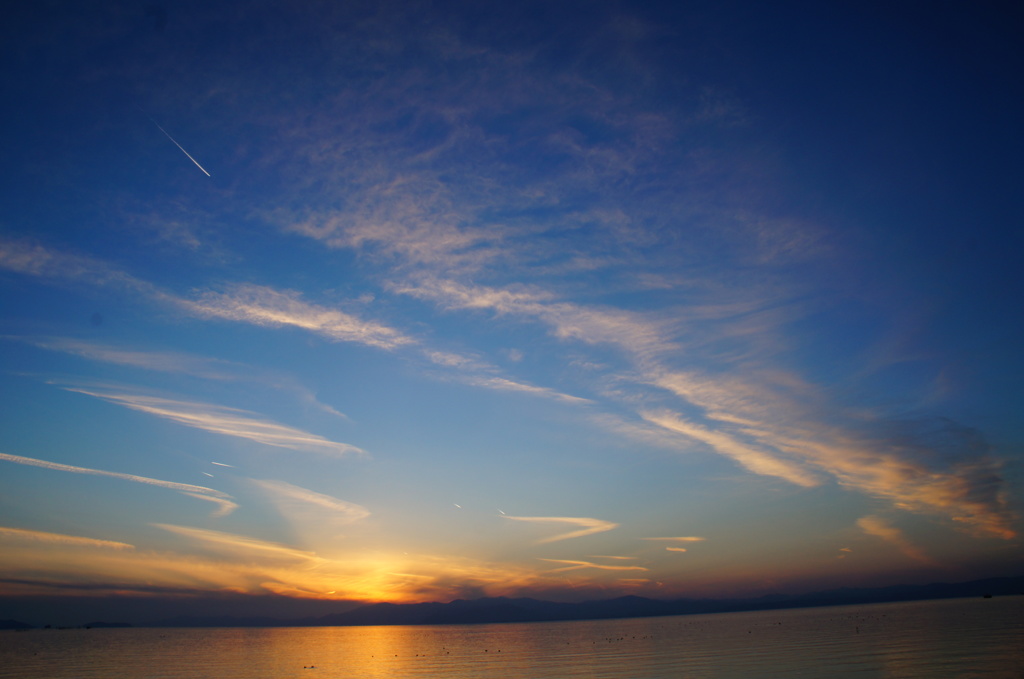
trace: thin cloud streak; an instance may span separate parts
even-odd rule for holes
[[[203,496],[226,500],[232,500],[231,496],[220,491],[200,486],[166,481],[123,473],[106,471],[69,465],[31,458],[0,453],[0,460],[57,471],[62,471],[81,474],[110,477],[173,490],[195,496]]]
[[[166,481],[116,472],[112,472],[68,465],[30,458],[0,453],[1,460],[58,471],[116,478],[129,481],[171,489],[188,496],[215,504],[217,508],[211,515],[216,518],[226,516],[235,510],[238,506],[228,494],[205,487]]]
[[[642,412],[641,416],[649,422],[706,444],[719,453],[734,460],[748,470],[756,474],[778,477],[804,487],[811,487],[819,484],[821,480],[797,463],[783,460],[767,451],[742,443],[726,433],[706,428],[684,420],[677,415],[667,412]]]
[[[617,566],[601,564],[578,560],[567,560],[543,558],[538,560],[547,562],[570,565],[563,568],[554,569],[547,572],[554,573],[585,569],[593,569],[609,571],[642,571],[646,572],[650,569],[639,566]]]
[[[289,378],[263,371],[251,366],[220,359],[192,355],[179,352],[145,351],[95,343],[73,338],[47,337],[42,338],[7,336],[3,339],[25,342],[37,347],[53,351],[57,351],[96,361],[153,371],[197,377],[202,379],[229,382],[251,382],[275,389],[294,392],[298,399],[318,409],[343,419],[348,419],[345,414],[318,400],[314,394]]]
[[[974,455],[953,461],[949,469],[940,469],[914,458],[906,446],[883,440],[857,439],[826,434],[816,441],[813,432],[799,439],[779,438],[776,444],[782,449],[804,454],[812,462],[835,476],[840,484],[893,502],[894,507],[913,511],[945,514],[962,526],[978,535],[999,537],[1008,540],[1017,536],[1012,524],[1015,519],[1001,489],[1003,484],[996,463],[985,456]]]
[[[315,553],[296,549],[281,544],[244,536],[213,530],[158,523],[154,523],[153,526],[185,537],[225,551],[233,555],[250,556],[254,553],[258,554],[265,559],[278,557],[289,561],[308,562],[317,562],[321,561]]]
[[[536,319],[550,326],[555,337],[566,340],[573,339],[589,344],[610,344],[624,349],[632,355],[646,356],[664,353],[678,348],[676,344],[666,339],[667,324],[639,313],[612,308],[594,309],[567,302],[558,301],[552,293],[536,289],[525,288],[517,289],[464,285],[452,280],[426,279],[422,281],[393,284],[394,292],[434,301],[449,309],[472,309],[491,310],[501,315],[513,315]]]
[[[460,228],[452,224],[463,220],[466,210],[457,208],[439,181],[425,173],[409,173],[404,176],[363,187],[362,195],[352,199],[362,204],[342,214],[327,212],[296,219],[282,215],[286,224],[284,229],[319,241],[331,248],[348,248],[371,251],[398,257],[415,266],[468,270],[474,270],[499,256],[502,237],[499,229],[482,229]]]
[[[646,383],[666,389],[701,411],[707,425],[692,421],[671,410],[638,410],[639,417],[662,429],[706,445],[754,474],[775,477],[806,488],[821,485],[825,473],[849,488],[925,512],[947,514],[962,525],[974,528],[980,534],[990,534],[1008,539],[1016,535],[1004,498],[988,489],[1002,484],[996,469],[983,460],[961,466],[962,473],[945,473],[908,459],[896,448],[872,450],[886,444],[851,445],[852,433],[844,433],[842,427],[823,422],[822,395],[796,377],[773,370],[754,374],[765,378],[763,385],[729,376],[713,378],[664,369],[659,361],[679,345],[665,333],[673,324],[625,312],[589,309],[558,301],[553,294],[534,288],[489,288],[436,279],[426,279],[420,282],[394,285],[395,291],[430,300],[450,309],[489,309],[501,315],[518,315],[550,324],[556,337],[618,346],[636,362],[637,373],[614,375],[621,383]],[[720,313],[736,313],[723,308]]]
[[[549,398],[569,403],[581,404],[594,404],[592,400],[564,393],[545,387],[536,386],[497,375],[498,369],[494,366],[475,358],[447,352],[427,349],[422,353],[431,363],[457,371],[453,379],[467,385],[498,391],[519,392],[544,398]]]
[[[177,299],[177,304],[193,315],[237,321],[268,327],[297,327],[336,341],[354,342],[389,350],[403,345],[415,343],[413,339],[392,328],[376,322],[363,320],[339,310],[315,305],[301,300],[299,293],[287,291],[282,292],[269,287],[254,285],[237,285],[225,292],[206,292],[195,300]]]
[[[935,561],[906,537],[903,532],[881,517],[875,516],[867,516],[858,519],[857,524],[866,534],[878,537],[894,546],[911,559],[930,565],[936,565]]]
[[[83,282],[95,286],[116,286],[142,295],[150,300],[175,307],[194,316],[231,320],[269,327],[298,327],[337,341],[355,342],[386,349],[414,343],[413,339],[386,325],[360,319],[348,313],[304,302],[296,292],[276,290],[266,286],[239,284],[224,292],[208,291],[199,295],[198,299],[188,299],[160,289],[98,260],[59,252],[37,244],[0,238],[0,268],[47,279]]]
[[[123,281],[131,288],[156,302],[170,305],[193,316],[237,321],[265,327],[297,327],[335,341],[353,342],[386,350],[418,344],[417,340],[395,329],[374,321],[365,320],[339,310],[311,304],[300,299],[299,293],[255,285],[235,285],[226,292],[207,291],[195,299],[187,299],[164,291],[99,262],[57,252],[42,247],[0,241],[0,265],[19,272],[45,277],[79,280],[96,285],[109,279]],[[243,379],[244,371],[232,373],[233,363],[166,352],[140,352],[64,338],[17,338],[43,348],[70,353],[95,360],[158,371],[189,374],[208,379],[232,380]],[[423,353],[431,363],[460,371],[477,371],[477,375],[463,375],[456,378],[468,385],[491,390],[517,392],[579,404],[593,403],[588,399],[492,374],[495,369],[488,364],[447,352],[427,349]],[[344,414],[320,402],[311,394],[299,388],[303,398],[322,410],[343,418]]]
[[[221,360],[194,356],[177,352],[141,351],[106,345],[69,338],[35,338],[9,336],[5,338],[23,341],[40,348],[79,356],[90,360],[154,371],[195,376],[206,379],[230,381],[237,380],[244,366]]]
[[[775,374],[773,387],[728,379],[713,383],[686,374],[657,375],[659,384],[706,410],[706,416],[714,421],[714,429],[689,422],[671,411],[640,412],[647,421],[705,443],[757,474],[776,476],[806,487],[820,484],[825,473],[845,487],[891,501],[895,507],[945,515],[979,535],[990,535],[1009,539],[1017,535],[1012,526],[1014,519],[1001,489],[1004,485],[997,463],[987,456],[987,445],[972,431],[943,419],[932,434],[922,434],[911,431],[897,434],[871,433],[885,422],[853,421],[846,425],[828,423],[814,416],[821,411],[809,404],[822,397],[793,377]]]
[[[593,534],[607,531],[617,528],[619,524],[594,518],[580,517],[538,517],[510,516],[506,515],[502,518],[517,521],[539,523],[569,524],[584,527],[580,530],[563,533],[538,540],[535,544],[545,544],[582,537]]]
[[[233,501],[222,498],[186,492],[185,494],[195,498],[211,502],[217,505],[217,509],[210,516],[216,518],[225,517],[231,513],[240,506]],[[212,477],[212,475],[207,475]]]
[[[803,487],[818,486],[830,475],[848,488],[894,501],[894,506],[912,506],[917,511],[946,514],[978,533],[1010,538],[1016,533],[1004,498],[989,488],[1003,484],[996,468],[985,461],[961,467],[970,473],[946,473],[904,458],[900,450],[869,450],[880,445],[859,446],[859,455],[838,453],[854,435],[829,421],[844,419],[840,408],[828,413],[825,396],[795,376],[772,369],[763,359],[788,347],[779,329],[800,314],[780,303],[786,298],[770,292],[759,299],[747,296],[725,301],[708,292],[699,305],[643,314],[611,308],[590,308],[562,300],[559,295],[538,286],[492,287],[466,284],[444,276],[439,267],[437,275],[422,273],[391,284],[392,291],[434,302],[443,309],[489,310],[500,316],[514,316],[548,325],[556,338],[618,347],[633,363],[634,372],[619,372],[608,377],[620,384],[647,384],[667,390],[701,413],[697,421],[666,409],[655,411],[641,408],[638,414],[652,425],[704,444],[755,474],[779,478]],[[795,243],[813,230],[812,226],[747,218],[743,219],[774,252],[767,259],[775,260]],[[714,377],[665,368],[665,362],[682,348],[718,367]],[[751,345],[747,351],[708,354],[716,345],[741,341]],[[747,371],[754,363],[754,382],[736,378],[732,369],[741,359]],[[815,245],[812,251],[802,248],[799,257],[826,253]]]
[[[268,493],[272,501],[280,507],[291,509],[296,508],[313,508],[319,510],[316,516],[320,521],[335,524],[351,524],[370,517],[370,511],[363,506],[281,481],[269,480],[252,480],[253,483]]]
[[[136,548],[132,545],[120,542],[31,530],[6,527],[0,527],[0,539],[10,539],[48,543],[65,546],[120,550],[132,550]]]
[[[102,261],[88,257],[59,252],[25,240],[13,240],[0,237],[0,268],[22,274],[50,280],[70,282],[85,282],[92,286],[113,288],[153,297],[160,295],[155,286],[117,269]]]
[[[580,404],[590,404],[594,402],[584,398],[558,392],[549,388],[530,385],[500,377],[468,377],[462,380],[465,384],[500,391],[518,392],[557,400],[569,403]]]
[[[255,413],[243,410],[199,402],[184,401],[121,391],[100,391],[94,387],[82,387],[62,386],[65,390],[88,395],[135,410],[158,416],[186,426],[228,436],[249,440],[276,447],[333,455],[366,454],[363,450],[353,445],[331,441],[323,437],[268,420],[262,419]]]

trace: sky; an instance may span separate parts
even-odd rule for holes
[[[26,602],[116,601],[139,611],[173,602],[224,602],[269,614],[382,601],[400,603],[507,595],[573,601],[631,594],[658,598],[739,596],[1017,575],[1022,562],[1024,278],[1021,274],[1024,87],[1024,16],[1007,3],[743,2],[200,2],[154,2],[24,2],[0,28],[3,174],[0,190],[0,612]]]

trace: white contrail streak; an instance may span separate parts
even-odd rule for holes
[[[210,173],[205,170],[174,138],[152,118],[150,116],[150,119],[158,128],[162,132],[202,171],[209,177],[211,177]]]
[[[210,488],[188,484],[167,481],[117,472],[113,472],[74,466],[26,457],[0,453],[0,461],[4,461],[58,471],[63,471],[82,474],[111,477],[154,486],[162,487],[207,498],[230,499],[230,495]]]

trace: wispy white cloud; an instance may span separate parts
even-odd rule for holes
[[[988,446],[978,432],[944,419],[922,422],[881,420],[875,417],[846,418],[841,411],[825,414],[822,394],[793,377],[774,372],[768,381],[758,384],[729,377],[716,381],[676,373],[659,375],[659,383],[701,409],[707,424],[701,425],[669,410],[639,411],[645,421],[703,443],[758,475],[774,476],[808,488],[831,478],[846,488],[894,502],[895,507],[919,512],[944,514],[976,534],[1013,538],[1015,518],[1008,505],[998,463],[988,455]],[[620,430],[630,428],[621,422]]]
[[[402,262],[416,266],[468,269],[475,269],[485,262],[499,257],[503,229],[492,226],[487,229],[471,228],[459,225],[475,209],[457,204],[449,188],[430,173],[410,169],[398,176],[382,177],[371,183],[362,181],[359,192],[352,195],[352,204],[343,212],[325,212],[292,219],[284,215],[285,229],[320,241],[332,248],[347,248],[399,258]]]
[[[513,171],[506,189],[485,189],[471,177],[461,187],[438,180],[447,170],[459,175],[452,159],[435,154],[423,165],[401,156],[398,138],[360,140],[357,129],[344,122],[347,146],[333,155],[317,153],[317,162],[332,168],[356,148],[381,161],[380,167],[403,167],[345,193],[349,210],[278,219],[282,226],[330,245],[369,254],[387,253],[393,260],[383,274],[390,291],[434,303],[443,310],[488,311],[497,316],[541,324],[560,340],[615,347],[632,363],[626,370],[601,362],[608,383],[619,389],[609,406],[636,408],[647,426],[632,426],[633,434],[681,449],[698,442],[752,473],[810,487],[835,479],[847,488],[927,512],[944,513],[982,533],[1010,536],[1013,532],[997,468],[987,460],[959,465],[966,477],[913,458],[883,441],[864,441],[856,422],[820,388],[778,368],[777,356],[795,349],[790,324],[807,313],[806,299],[814,297],[806,282],[783,271],[781,264],[825,262],[833,255],[827,228],[810,220],[777,212],[737,195],[748,184],[723,182],[705,198],[686,192],[684,180],[723,174],[724,158],[696,157],[691,168],[665,164],[659,149],[679,131],[670,120],[644,119],[600,96],[601,88],[574,75],[561,84],[568,93],[586,84],[589,114],[610,132],[607,143],[587,140],[569,125],[549,124],[543,142],[520,140],[540,155],[553,151],[572,159],[534,185]],[[510,215],[528,205],[532,216],[582,188],[609,187],[612,175],[657,188],[651,210],[633,201],[591,202],[590,216],[541,216],[529,239],[512,217],[490,224],[482,217],[481,205],[504,205]],[[597,269],[625,280],[627,268],[634,287],[664,294],[642,312],[578,301],[571,283],[557,276]],[[739,124],[745,119],[741,103],[724,92],[710,89],[695,93],[695,109],[685,118],[684,126]],[[487,109],[494,102],[466,103],[444,120],[456,134],[465,134],[474,124],[467,112]],[[683,403],[654,408],[641,387],[664,389]],[[665,214],[687,225],[687,244],[666,239]],[[482,373],[474,383],[490,389],[530,382],[512,376],[495,379]],[[686,275],[658,263],[661,249],[672,253],[665,261],[691,263]],[[434,111],[422,91],[408,104],[419,115]],[[521,93],[541,87],[527,71],[518,71]],[[546,92],[545,101],[557,112],[565,94]],[[501,264],[515,264],[515,279],[532,281],[532,285],[513,284]],[[570,230],[587,228],[587,239],[561,239]],[[647,256],[644,267],[624,267],[641,251]],[[552,250],[571,241],[573,250],[555,258]],[[473,132],[498,148],[508,141]],[[628,420],[605,415],[626,432]]]
[[[223,517],[232,513],[239,505],[233,501],[223,498],[186,492],[185,494],[195,498],[211,502],[218,507],[211,516],[215,518]]]
[[[153,526],[191,539],[232,555],[251,556],[255,554],[264,559],[282,559],[290,561],[303,562],[320,561],[315,553],[296,549],[282,544],[219,531],[159,523],[154,523]]]
[[[892,525],[882,517],[876,516],[868,516],[858,519],[857,524],[866,534],[878,537],[898,548],[903,554],[916,561],[930,565],[935,565],[935,561],[922,550],[911,542],[900,529]]]
[[[102,261],[88,257],[55,251],[42,245],[24,240],[15,240],[0,238],[0,268],[26,275],[62,282],[83,282],[93,286],[118,288],[145,294],[153,294],[157,291],[152,285],[120,270]]]
[[[393,289],[399,293],[433,301],[448,309],[469,309],[490,310],[502,315],[515,315],[543,322],[551,328],[553,335],[560,339],[581,341],[588,344],[609,344],[617,346],[633,355],[645,356],[670,351],[679,347],[667,337],[671,321],[636,312],[612,308],[592,308],[557,299],[553,293],[535,288],[519,287],[499,288],[467,285],[448,279],[427,278],[393,285]]]
[[[428,349],[424,351],[424,356],[433,364],[445,367],[457,369],[489,372],[494,370],[493,366],[475,357],[458,354],[451,352]]]
[[[635,372],[615,375],[620,384],[645,383],[665,389],[681,399],[687,408],[698,410],[696,419],[666,409],[638,411],[643,420],[661,429],[704,444],[756,474],[776,477],[804,487],[819,485],[829,476],[837,477],[844,485],[879,496],[897,498],[908,495],[904,484],[870,482],[882,460],[890,468],[901,463],[899,454],[843,457],[826,452],[843,431],[823,421],[823,394],[790,373],[760,368],[752,372],[754,379],[739,379],[729,367],[713,376],[665,369],[661,362],[679,347],[671,332],[677,322],[616,310],[587,308],[558,300],[552,293],[527,287],[493,288],[465,285],[449,280],[428,278],[395,290],[434,301],[447,308],[488,309],[500,315],[515,315],[549,324],[558,338],[615,345],[635,360]],[[740,314],[744,321],[722,328],[722,338],[764,334],[764,319],[750,313],[750,302],[738,306],[710,307],[696,313],[688,312],[694,320],[706,321]],[[952,501],[953,488],[947,488],[951,499],[915,502],[922,511],[940,510],[957,505],[969,515],[992,514],[983,507],[966,508],[965,503]],[[633,429],[647,438],[659,438],[661,444],[672,441],[646,428],[641,433],[634,424]],[[801,437],[813,431],[810,441],[800,446]],[[620,431],[629,424],[617,419]],[[943,475],[947,487],[954,477]],[[999,512],[994,501],[989,509]],[[769,325],[778,326],[778,318]]]
[[[64,546],[122,550],[129,550],[136,549],[133,545],[116,541],[104,540],[46,532],[6,527],[0,527],[0,539],[22,540],[54,544]]]
[[[584,569],[593,569],[611,571],[647,571],[650,569],[639,566],[620,566],[601,564],[579,560],[567,560],[542,558],[538,560],[554,563],[563,564],[569,564],[565,567],[556,569],[548,572],[563,572]]]
[[[757,446],[746,444],[723,432],[704,427],[685,420],[675,414],[663,411],[658,413],[648,412],[641,413],[644,419],[666,429],[683,435],[711,446],[715,451],[734,460],[747,469],[757,474],[778,477],[799,485],[808,487],[820,484],[820,479],[799,463],[783,459],[781,455],[773,453]]]
[[[214,222],[209,214],[177,201],[156,206],[149,202],[144,206],[139,204],[126,208],[125,221],[135,232],[146,232],[151,234],[151,240],[163,246],[186,250],[192,253],[206,252],[215,249],[211,242],[215,240],[211,235],[210,223]]]
[[[187,426],[215,433],[258,442],[270,446],[334,455],[363,454],[363,450],[349,444],[335,442],[320,436],[262,418],[255,413],[243,410],[199,402],[184,401],[136,393],[109,387],[87,386],[61,386],[66,390],[91,396],[135,410],[158,416]]]
[[[644,375],[653,385],[664,389],[690,404],[699,408],[706,418],[726,423],[757,425],[763,422],[771,422],[778,425],[805,414],[806,408],[801,401],[821,396],[795,376],[781,371],[750,371],[746,377],[739,377],[732,371],[712,376],[692,371],[668,370],[652,367]]]
[[[0,242],[0,265],[19,272],[45,277],[82,281],[95,285],[111,280],[122,282],[155,302],[167,304],[194,316],[231,320],[266,327],[296,327],[335,341],[353,342],[388,350],[419,344],[418,340],[392,327],[339,310],[306,302],[298,292],[277,290],[266,286],[252,285],[229,286],[225,292],[206,291],[191,299],[158,289],[102,262],[54,251],[42,246]],[[190,375],[206,379],[229,380],[254,380],[253,372],[232,362],[173,352],[145,351],[99,344],[70,338],[28,338],[8,337],[31,343],[41,348],[73,354],[93,360],[157,371]],[[587,399],[497,375],[494,366],[478,359],[426,347],[422,353],[431,363],[457,371],[456,379],[471,386],[498,391],[513,391],[574,403],[589,403]],[[285,385],[310,404],[340,417],[345,416],[297,385]],[[273,376],[263,376],[264,381],[273,381]]]
[[[196,299],[188,299],[159,288],[99,260],[58,251],[33,243],[0,239],[0,268],[45,279],[80,282],[95,286],[118,286],[157,302],[172,305],[190,314],[208,318],[219,318],[272,327],[294,326],[304,329],[336,341],[356,342],[387,349],[414,342],[411,338],[394,329],[380,323],[361,319],[352,314],[302,301],[298,292],[276,290],[270,287],[255,285],[236,285],[222,292],[206,291]],[[120,360],[131,360],[123,355]]]
[[[101,344],[73,338],[53,337],[15,337],[9,336],[5,338],[23,341],[40,348],[79,356],[90,360],[154,371],[189,375],[214,380],[237,380],[244,366],[223,360],[195,356],[178,352],[144,351]]]
[[[228,499],[231,497],[220,491],[200,486],[167,481],[116,472],[112,472],[51,462],[37,459],[0,453],[0,460],[58,471],[64,471],[68,472],[117,478],[144,484],[167,488],[173,490]]]
[[[0,460],[58,471],[115,478],[177,491],[196,498],[216,503],[220,508],[216,515],[221,516],[231,511],[235,506],[230,495],[216,490],[196,485],[179,483],[122,473],[80,467],[31,458],[0,453]]]
[[[641,539],[653,541],[679,542],[684,543],[705,541],[707,538],[695,536],[683,536],[681,537],[646,537]]]
[[[299,400],[313,407],[346,420],[345,415],[329,405],[319,401],[311,391],[288,377],[248,365],[226,360],[170,351],[143,350],[97,343],[74,338],[51,337],[7,336],[3,339],[25,342],[37,347],[78,356],[91,360],[146,370],[197,377],[203,379],[230,382],[245,382],[254,383],[278,390],[294,393]]]
[[[540,539],[536,544],[544,544],[582,537],[593,534],[607,531],[617,528],[619,524],[599,519],[583,517],[537,517],[509,516],[505,515],[506,519],[517,521],[550,524],[566,524],[583,527],[579,530],[572,531]]]
[[[987,455],[987,444],[977,438],[976,432],[943,420],[927,438],[914,428],[903,434],[884,433],[880,435],[821,427],[806,429],[800,436],[778,435],[774,441],[780,449],[803,456],[811,463],[833,475],[841,485],[891,501],[896,508],[918,512],[946,514],[958,525],[980,536],[990,536],[1011,539],[1017,534],[1014,525],[1016,518],[1009,506],[998,463]]]
[[[618,347],[632,362],[632,369],[610,372],[608,379],[619,386],[605,394],[631,408],[651,398],[635,390],[631,395],[623,387],[648,385],[663,389],[680,399],[689,417],[672,409],[640,407],[636,413],[657,431],[606,413],[602,420],[618,430],[682,450],[697,441],[756,475],[775,477],[803,487],[814,487],[832,477],[847,488],[893,501],[895,506],[924,512],[945,514],[979,533],[1009,538],[1015,534],[997,466],[981,449],[964,447],[961,458],[949,470],[935,464],[934,456],[922,455],[896,441],[860,432],[871,423],[848,416],[840,407],[829,406],[827,394],[793,374],[753,360],[760,355],[747,352],[706,353],[707,340],[680,342],[675,336],[692,321],[714,322],[737,317],[718,329],[717,341],[724,344],[767,334],[788,320],[786,315],[756,313],[759,303],[715,305],[674,313],[644,314],[612,309],[590,308],[560,300],[554,293],[535,286],[486,287],[437,278],[425,277],[392,285],[397,292],[432,301],[447,309],[490,310],[499,315],[513,315],[548,325],[557,338]],[[698,356],[716,371],[670,369],[665,366],[680,349],[699,349]],[[737,358],[745,360],[743,377],[737,376]]]
[[[570,403],[581,404],[594,403],[591,400],[559,392],[548,388],[531,385],[496,376],[481,376],[477,377],[465,377],[462,381],[471,385],[493,390],[502,391],[518,392],[553,399]]]
[[[413,339],[394,329],[380,323],[361,319],[346,312],[305,302],[297,292],[277,290],[269,287],[254,285],[237,285],[224,292],[206,292],[194,300],[178,299],[177,304],[194,315],[231,320],[272,327],[297,327],[336,341],[356,342],[384,349],[392,349],[402,345],[414,343]]]
[[[267,493],[271,501],[285,513],[298,513],[305,515],[308,510],[314,510],[313,519],[321,524],[340,525],[355,523],[370,516],[370,511],[363,506],[281,481],[269,480],[253,480],[252,482]]]
[[[498,375],[498,368],[478,358],[438,350],[424,350],[424,355],[431,363],[454,370],[451,379],[472,386],[497,391],[517,392],[577,404],[588,404],[594,402],[589,399],[563,393],[553,389],[529,384]]]

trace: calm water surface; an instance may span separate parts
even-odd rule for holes
[[[394,677],[465,679],[561,679],[565,678],[624,679],[750,677],[998,677],[1024,679],[1024,597],[998,597],[759,612],[598,621],[488,625],[289,628],[145,629],[40,630],[0,633],[0,678],[7,679],[158,679],[213,678],[222,679],[362,679]]]

